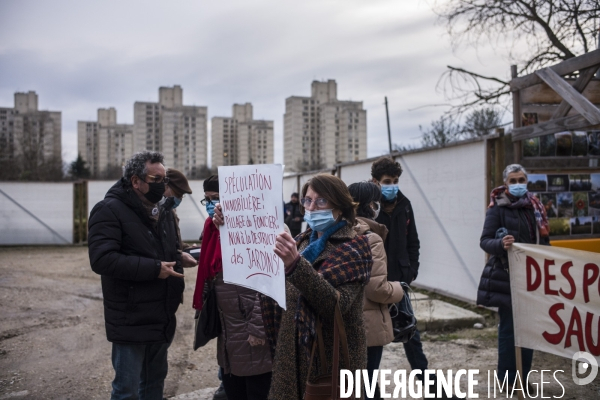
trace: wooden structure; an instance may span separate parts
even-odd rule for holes
[[[593,78],[600,67],[600,48],[578,57],[572,58],[550,67],[539,70],[531,74],[520,77],[516,77],[516,66],[512,67],[512,79],[509,84],[513,95],[513,117],[514,128],[512,132],[512,141],[516,144],[522,140],[565,131],[600,129],[600,80]],[[522,113],[537,113],[539,122],[526,126],[522,126]],[[520,156],[520,148],[517,144],[514,156],[517,163]],[[575,72],[579,72],[577,79],[563,79],[563,76],[572,76]]]

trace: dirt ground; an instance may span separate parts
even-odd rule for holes
[[[110,360],[111,346],[105,337],[100,279],[90,268],[86,247],[0,247],[0,399],[109,399],[113,373]],[[193,329],[193,313],[191,301],[196,275],[195,269],[186,271],[185,302],[177,313],[178,329],[169,353],[169,373],[165,387],[165,397],[171,397],[218,386],[215,341],[195,352],[191,349]],[[479,398],[487,398],[487,371],[495,369],[496,359],[496,329],[492,326],[482,330],[471,329],[442,333],[423,333],[424,349],[432,369],[479,369]],[[574,384],[571,378],[571,361],[539,352],[534,357],[534,369],[565,370],[556,376],[565,387],[564,399],[600,399],[600,376],[590,385],[581,387]],[[395,369],[410,369],[401,345],[393,344],[386,347],[381,368]],[[543,395],[559,397],[563,391],[550,374]],[[505,398],[498,394],[495,398]]]

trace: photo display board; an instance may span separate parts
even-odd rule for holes
[[[545,207],[550,227],[550,236],[587,235],[600,235],[600,173],[584,174],[528,174],[528,190],[537,196]]]
[[[581,156],[600,157],[600,131],[566,131],[522,140],[522,147],[523,157],[562,157]],[[535,123],[537,123],[537,118],[534,119]]]

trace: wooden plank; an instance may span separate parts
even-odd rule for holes
[[[559,75],[565,75],[573,72],[582,70],[593,66],[600,65],[600,48],[577,57],[575,57],[549,67],[551,69]],[[542,82],[541,78],[534,73],[520,77],[514,78],[510,81],[511,91],[519,90]]]
[[[519,91],[512,91],[513,109],[513,128],[518,128],[522,126],[522,122],[521,95]],[[521,146],[522,147],[521,141],[513,141],[513,162],[519,164],[522,152]],[[511,77],[516,78],[518,73],[516,65],[511,65]]]
[[[549,87],[546,83],[542,82],[519,91],[521,96],[521,100],[523,104],[560,104],[563,100],[554,90]],[[595,78],[588,83],[586,88],[582,92],[583,96],[595,104],[600,105],[600,80]],[[574,84],[576,80],[572,79],[565,79],[565,81],[571,84]]]
[[[599,67],[595,66],[581,71],[580,72],[579,76],[572,87],[580,93],[582,93],[595,74]],[[561,118],[567,115],[572,106],[564,99],[552,116],[552,119]]]
[[[576,110],[592,124],[600,124],[600,110],[581,94],[565,81],[555,72],[552,69],[546,68],[536,71],[535,73],[542,79]]]
[[[588,122],[582,115],[574,115],[537,124],[514,129],[512,132],[512,140],[513,142],[559,132],[573,130],[587,130],[592,129],[593,125]]]

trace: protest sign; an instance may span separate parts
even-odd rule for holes
[[[285,296],[285,275],[283,262],[273,251],[277,234],[284,230],[284,216],[282,190],[283,182],[283,169],[281,165],[244,165],[218,167],[219,183],[219,197],[224,216],[225,223],[220,229],[223,269],[223,278],[225,282],[247,287],[258,291],[274,299],[282,308],[286,309]]]
[[[514,243],[508,253],[509,258],[512,301],[516,346],[538,350],[569,358],[580,351],[589,353],[600,362],[600,340],[599,336],[600,318],[600,254],[572,249]]]

